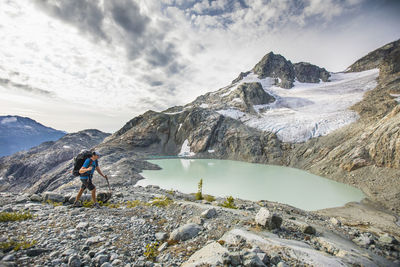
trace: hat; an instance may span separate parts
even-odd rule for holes
[[[102,155],[98,152],[96,151],[93,151],[92,155],[95,155],[99,157]]]

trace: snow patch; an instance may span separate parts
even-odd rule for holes
[[[228,109],[224,110],[217,110],[218,113],[224,116],[233,118],[234,119],[239,119],[246,115],[246,114],[236,109]]]
[[[210,105],[204,103],[199,106],[202,108],[208,108],[209,106]]]
[[[186,139],[182,145],[180,153],[179,152],[178,156],[183,157],[188,157],[193,156],[196,154],[193,152],[191,152],[191,150],[188,139]]]
[[[178,128],[178,132],[181,128],[182,126],[182,123],[180,123]]]
[[[68,149],[72,148],[71,147],[67,145],[64,145],[63,148]]]
[[[212,150],[208,150],[208,153],[214,153],[215,151],[213,148]]]
[[[10,117],[2,119],[1,124],[4,124],[17,122],[17,118],[15,117]]]
[[[182,111],[174,112],[164,112],[164,114],[171,115],[179,114],[185,111],[183,109]]]

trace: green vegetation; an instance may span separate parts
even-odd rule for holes
[[[237,209],[237,208],[234,204],[234,198],[231,196],[229,196],[220,206],[233,209]]]
[[[203,181],[201,178],[198,184],[198,190],[195,196],[196,200],[201,200],[203,199],[202,192]]]
[[[113,203],[98,201],[99,205],[102,206],[110,208],[120,208],[121,204],[122,203]]]
[[[125,204],[127,208],[133,208],[139,206],[145,205],[148,203],[145,203],[139,200],[134,200],[130,201],[127,201]]]
[[[0,242],[0,249],[4,252],[6,252],[12,250],[17,251],[23,249],[27,249],[33,247],[38,242],[35,240],[31,241],[27,241],[23,239],[25,238],[19,238],[21,239],[17,241],[8,239],[8,241],[6,241]]]
[[[61,206],[64,204],[61,202],[55,202],[51,200],[48,199],[45,203],[49,204],[55,207],[57,206]]]
[[[94,204],[95,203],[91,200],[89,201],[84,201],[82,204],[83,207],[88,208],[92,208]]]
[[[0,222],[19,221],[30,219],[34,218],[33,217],[33,215],[29,212],[0,212]]]
[[[215,201],[215,197],[211,195],[204,195],[204,199],[209,202],[211,202]]]
[[[163,197],[156,197],[151,201],[149,203],[150,207],[151,206],[165,207],[173,203],[173,200],[165,196]]]
[[[158,254],[158,250],[159,244],[158,242],[154,242],[146,245],[146,251],[144,252],[144,256],[149,260],[150,260],[154,261],[156,258]]]

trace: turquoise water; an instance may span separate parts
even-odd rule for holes
[[[225,197],[230,195],[234,197],[256,201],[261,200],[274,201],[291,205],[306,210],[313,210],[341,206],[352,201],[359,201],[366,196],[359,189],[296,169],[285,167],[225,160],[197,159],[161,159],[149,161],[160,166],[163,170],[145,170],[142,174],[145,179],[139,181],[137,185],[145,186],[151,184],[166,189],[178,190],[185,193],[196,193],[199,180],[203,178],[203,194],[210,194],[216,196]]]

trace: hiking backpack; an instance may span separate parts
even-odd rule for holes
[[[74,176],[80,176],[79,170],[80,170],[84,163],[87,158],[91,158],[92,154],[92,152],[88,151],[84,151],[80,153],[74,158],[74,167],[73,172],[72,172]]]

